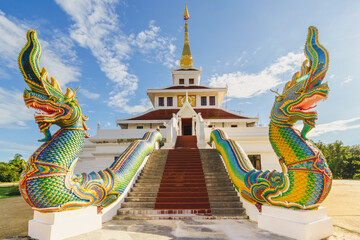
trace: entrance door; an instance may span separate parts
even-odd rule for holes
[[[183,136],[188,135],[192,135],[192,118],[182,118],[182,134]]]

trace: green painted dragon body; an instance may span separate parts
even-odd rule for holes
[[[329,193],[332,183],[332,174],[322,153],[311,141],[306,138],[306,134],[314,127],[318,112],[312,110],[318,101],[326,99],[329,91],[327,83],[322,83],[328,68],[329,59],[327,50],[318,42],[318,30],[314,27],[309,27],[308,36],[305,48],[305,54],[307,58],[302,67],[285,86],[282,94],[277,93],[271,112],[269,131],[269,137],[273,148],[278,157],[283,172],[269,171],[261,171],[255,170],[245,153],[235,141],[227,139],[226,135],[220,130],[211,131],[210,144],[214,142],[218,151],[222,156],[234,184],[244,199],[256,205],[260,210],[262,203],[287,208],[308,210],[317,209]],[[304,125],[301,132],[293,128],[294,123],[302,120]]]
[[[30,157],[25,169],[21,175],[19,188],[22,195],[28,204],[37,211],[48,212],[71,210],[91,206],[105,207],[116,200],[126,187],[133,177],[146,156],[151,153],[157,143],[161,144],[161,134],[157,131],[147,132],[142,140],[138,140],[131,144],[125,151],[109,168],[95,173],[74,175],[74,169],[79,155],[83,146],[87,128],[84,122],[86,119],[82,114],[73,89],[68,88],[64,95],[57,81],[53,78],[49,81],[47,71],[43,68],[40,72],[39,61],[41,54],[41,47],[34,30],[30,30],[27,34],[27,43],[20,53],[18,61],[20,70],[30,90],[24,89],[24,100],[27,107],[33,108],[40,112],[35,115],[35,121],[46,137],[40,141],[44,142]],[[51,124],[57,124],[60,128],[53,136],[49,131]]]

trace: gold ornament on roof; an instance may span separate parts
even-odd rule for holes
[[[188,20],[189,19],[189,15],[187,7],[187,5],[185,5],[185,10],[183,18],[184,16],[184,20]]]
[[[180,68],[184,69],[188,69],[193,68],[193,62],[189,44],[188,33],[188,25],[185,21],[184,43],[184,45],[180,61]],[[187,7],[185,4],[184,20],[187,21],[189,18],[189,14],[187,8]]]

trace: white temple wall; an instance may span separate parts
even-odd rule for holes
[[[209,122],[210,123],[206,125],[205,128],[210,128],[208,129],[215,128],[232,128],[231,126],[233,125],[237,125],[238,126],[233,128],[237,128],[241,128],[246,127],[246,122],[214,122],[210,120],[205,119],[205,121]],[[207,127],[210,125],[212,125],[212,127]]]
[[[134,128],[132,129],[99,129],[96,135],[89,139],[85,139],[85,145],[79,157],[77,165],[75,169],[75,173],[89,172],[102,170],[111,165],[114,161],[115,156],[121,155],[132,142],[136,139],[142,138],[146,132],[151,130],[155,130],[155,128],[151,129],[138,129]],[[159,129],[164,139],[166,136],[166,129]]]
[[[80,155],[78,163],[75,169],[75,173],[80,173],[84,172],[88,173],[94,171],[96,172],[100,170],[104,170],[105,168],[110,166],[114,161],[114,158],[122,154],[131,143],[132,142],[129,142],[125,143],[106,143],[96,144],[95,143],[96,147],[92,153],[94,159],[82,158],[82,152]]]
[[[175,108],[180,110],[181,107],[178,107],[178,97],[179,95],[184,96],[187,94],[183,92],[167,92],[165,93],[159,93],[155,96],[154,101],[155,105],[155,109],[173,109]],[[219,108],[220,106],[219,98],[220,96],[218,92],[192,92],[189,89],[188,94],[189,95],[195,95],[196,99],[196,108]],[[167,104],[167,97],[173,97],[173,105],[169,106]],[[206,105],[201,105],[201,99],[202,95],[207,97]],[[164,106],[160,106],[158,105],[159,101],[159,97],[164,97]],[[210,96],[215,96],[215,105],[210,105]]]
[[[192,116],[193,114],[189,108],[185,108],[181,113],[181,118],[192,118]]]
[[[163,123],[140,123],[136,124],[128,124],[128,128],[126,129],[136,129],[141,131],[142,130],[143,130],[144,133],[148,131],[154,130],[158,128],[160,128],[160,126],[164,126]],[[138,126],[143,126],[143,129],[139,130],[141,129],[137,129]],[[163,122],[169,122],[167,121],[163,120],[165,121]]]
[[[199,85],[200,83],[201,72],[201,68],[200,66],[199,70],[187,71],[180,71],[172,70],[173,81],[173,85],[180,85],[179,80],[180,79],[184,79],[184,84],[182,84],[186,86],[190,85],[189,82],[189,78],[193,78],[194,80],[194,84],[191,85]]]
[[[224,128],[220,127],[219,129],[223,130],[227,135],[231,139],[235,140],[244,150],[247,155],[257,154],[261,154],[261,162],[262,170],[274,170],[281,171],[281,168],[279,164],[278,159],[269,141],[268,132],[268,127],[252,127]],[[205,128],[205,140],[209,142],[210,135],[212,128]]]

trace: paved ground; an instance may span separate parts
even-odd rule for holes
[[[191,219],[185,219],[183,220],[151,220],[111,221],[103,225],[103,229],[67,239],[68,240],[97,240],[101,239],[122,240],[126,239],[137,240],[154,239],[158,240],[173,239],[179,240],[192,239],[248,239],[246,240],[257,239],[282,240],[289,239],[273,234],[266,231],[257,229],[257,224],[253,222],[244,219],[238,220],[213,220]]]
[[[24,201],[22,197],[12,197],[10,198],[0,199],[0,240],[7,237],[18,236],[27,236],[28,222],[33,216],[33,211],[29,205]]]
[[[101,230],[71,238],[71,240],[80,239],[110,239],[114,240],[121,239],[154,239],[158,240],[167,239],[192,239],[196,238],[219,239],[286,239],[279,236],[270,234],[266,231],[258,230],[255,223],[245,220],[213,220],[209,221],[201,220],[180,220],[174,221],[156,220],[150,221],[111,221],[105,224],[102,230]],[[333,218],[334,224],[334,235],[327,240],[347,239],[360,239],[360,181],[344,180],[334,180],[332,189],[328,197],[322,205],[327,207],[328,215]],[[27,233],[27,223],[32,217],[33,213],[31,209],[24,201],[21,197],[12,197],[14,198],[0,199],[0,239],[16,236],[25,236]],[[26,238],[11,238],[14,239],[28,239]]]
[[[327,207],[327,212],[328,216],[332,217],[334,225],[344,229],[358,233],[360,238],[360,180],[334,180],[332,188],[328,196],[322,205],[322,206]]]

